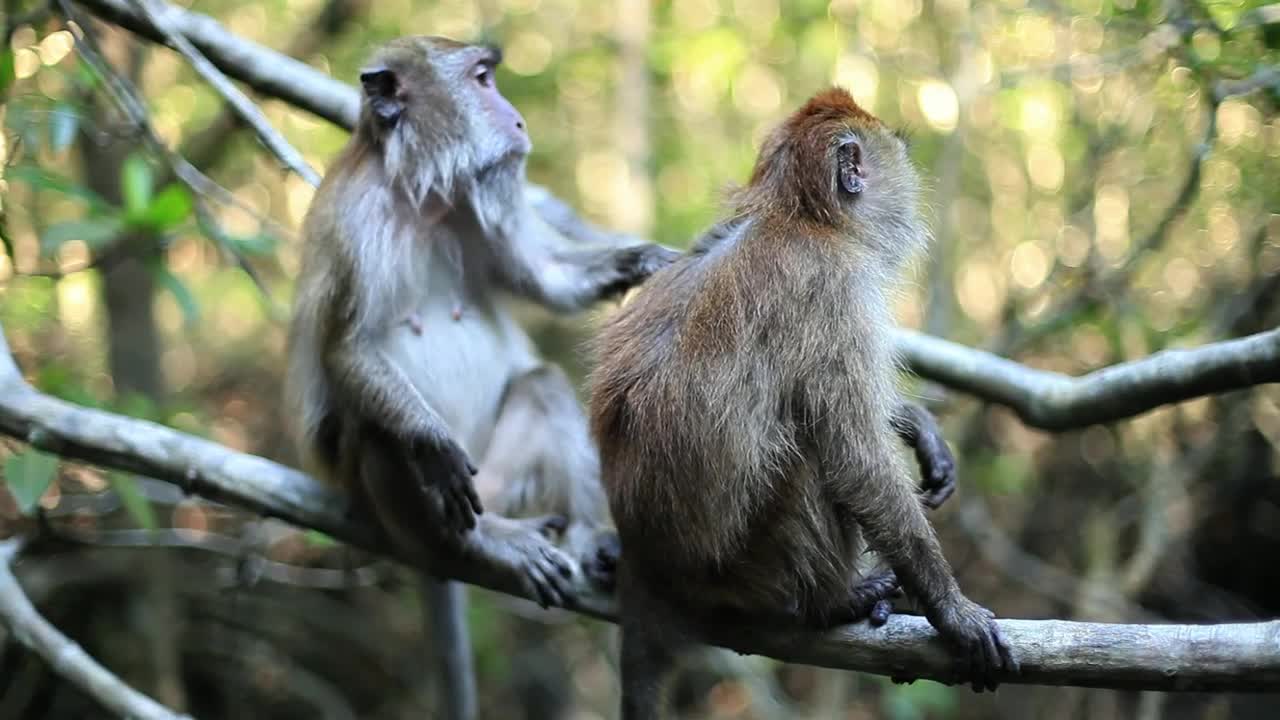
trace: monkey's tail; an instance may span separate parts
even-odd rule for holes
[[[439,693],[444,715],[452,720],[474,720],[478,713],[476,682],[472,656],[472,647],[466,623],[466,600],[465,586],[460,583],[427,577],[423,581],[424,598],[431,627],[431,641],[439,674]]]

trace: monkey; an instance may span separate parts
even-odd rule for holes
[[[442,552],[487,572],[520,576],[525,593],[544,606],[564,605],[576,568],[604,554],[606,576],[612,561],[610,546],[588,544],[609,534],[608,507],[599,480],[599,461],[573,388],[562,371],[545,363],[504,302],[510,296],[568,314],[625,291],[679,255],[663,246],[603,233],[561,231],[540,217],[535,206],[544,199],[525,185],[525,163],[532,146],[522,115],[498,90],[494,78],[501,56],[499,49],[424,35],[393,40],[375,52],[360,73],[361,109],[351,138],[328,170],[304,218],[301,265],[288,338],[284,409],[305,470],[348,490],[353,513],[370,519],[385,543],[427,569]]]
[[[920,181],[901,140],[838,86],[816,94],[764,140],[748,183],[730,194],[719,236],[654,274],[603,326],[593,341],[594,365],[589,381],[591,431],[599,449],[605,492],[623,548],[617,573],[621,629],[622,718],[629,720],[660,718],[666,677],[686,648],[711,634],[725,619],[814,630],[865,619],[896,586],[920,603],[927,619],[956,653],[960,675],[977,690],[995,689],[1000,674],[1017,672],[1017,664],[990,611],[963,596],[894,443],[895,434],[910,442],[921,415],[903,407],[897,391],[889,298],[895,276],[926,243],[928,232],[916,209]],[[865,547],[884,560],[893,575],[862,574],[857,563]],[[929,503],[947,499],[944,490],[927,494]]]

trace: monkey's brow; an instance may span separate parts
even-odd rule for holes
[[[482,54],[480,58],[481,61],[495,66],[501,64],[503,57],[503,53],[502,48],[496,45],[491,44],[482,46]]]

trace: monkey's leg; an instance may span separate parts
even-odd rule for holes
[[[893,569],[906,592],[922,604],[927,619],[957,653],[959,675],[970,680],[975,691],[995,688],[1002,673],[1016,673],[1018,666],[990,611],[974,603],[962,594],[933,530],[906,474],[889,446],[879,443],[864,449],[868,458],[890,458],[884,465],[866,465],[863,474],[854,485],[846,475],[833,490],[845,493],[855,519],[868,543]]]
[[[421,502],[422,471],[390,435],[368,427],[361,445],[360,480],[380,526],[393,545],[425,566],[430,566],[440,548],[450,548],[458,562],[466,563],[496,579],[514,574],[520,577],[525,593],[545,605],[561,605],[572,587],[573,563],[548,540],[546,533],[563,529],[559,518],[510,519],[493,513],[485,513],[477,517],[478,527],[459,536],[443,523],[444,511],[438,497],[435,505]]]
[[[523,516],[533,514],[563,515],[569,521],[560,546],[579,562],[586,576],[602,588],[611,589],[619,551],[616,534],[609,530],[608,506],[600,481],[599,458],[572,384],[559,368],[547,364],[516,376],[510,381],[491,439],[475,480],[484,504],[504,515]]]
[[[896,408],[891,418],[891,423],[895,431],[905,444],[913,449],[921,472],[923,494],[920,499],[928,508],[935,509],[943,504],[954,492],[957,480],[956,463],[953,455],[934,416],[922,406],[914,402],[902,401]]]

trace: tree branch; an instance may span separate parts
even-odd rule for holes
[[[1280,328],[1246,337],[1212,344],[1189,350],[1165,350],[1149,357],[1100,369],[1077,378],[1031,368],[989,353],[908,330],[897,330],[897,347],[913,371],[934,381],[1011,408],[1029,426],[1058,431],[1129,418],[1163,405],[1280,380]]]
[[[218,92],[228,104],[255,132],[267,148],[289,168],[314,187],[320,184],[320,175],[306,163],[299,152],[275,129],[252,101],[247,97],[183,35],[175,31],[168,20],[175,7],[156,0],[132,0],[132,5],[154,27],[159,31],[167,45],[174,48],[186,58],[196,72]]]
[[[224,73],[246,84],[261,94],[277,98],[347,129],[352,129],[358,115],[359,97],[355,88],[299,61],[235,35],[209,16],[170,6],[165,12],[168,26],[173,32],[186,38],[211,62]],[[131,7],[130,0],[73,0],[79,5],[99,16],[152,41],[167,45],[163,33]]]
[[[82,647],[60,632],[37,611],[12,573],[11,564],[23,544],[18,537],[0,541],[0,620],[20,643],[44,659],[55,672],[68,680],[117,716],[145,720],[190,720],[189,716],[177,714],[126,684],[92,658]]]
[[[360,547],[386,553],[373,542],[370,529],[347,516],[345,498],[296,470],[149,422],[77,406],[37,392],[23,381],[0,329],[0,432],[50,452],[171,482],[191,492],[321,531]],[[1003,678],[1004,682],[1086,686],[1115,689],[1280,691],[1280,622],[1202,626],[1115,625],[1054,621],[1003,620],[999,622],[1023,666],[1020,676]],[[925,619],[912,616],[894,616],[885,627],[876,629],[862,623],[821,633],[738,627],[708,639],[740,652],[765,654],[788,661],[901,677],[917,677],[949,682],[956,680],[951,655]],[[484,574],[456,558],[440,557],[428,572],[520,596],[518,578]],[[612,598],[597,593],[581,580],[571,609],[602,619],[612,619],[615,611]]]

